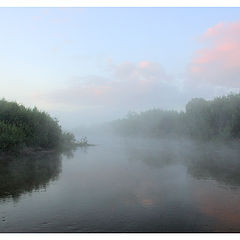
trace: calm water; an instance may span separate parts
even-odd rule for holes
[[[37,158],[27,158],[0,162],[0,232],[163,232],[240,231],[240,150],[233,146],[195,144],[183,141],[177,142],[171,141],[111,139],[107,140],[96,138],[90,141],[99,143],[98,146],[85,149],[78,149],[71,157],[51,154],[42,155]]]

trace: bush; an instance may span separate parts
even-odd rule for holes
[[[24,107],[23,105],[20,105],[15,102],[9,102],[3,99],[0,102],[0,151],[8,151],[19,150],[25,147],[39,148],[46,149],[60,149],[65,144],[69,145],[74,143],[75,139],[73,135],[69,133],[63,133],[61,127],[58,123],[57,119],[52,119],[48,113],[39,111],[36,107],[32,109]]]

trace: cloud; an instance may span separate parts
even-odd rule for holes
[[[236,22],[228,23],[220,23],[210,28],[200,37],[200,41],[205,45],[205,47],[195,52],[194,56],[189,66],[188,73],[188,77],[192,83],[196,84],[210,84],[216,86],[220,86],[236,88],[240,87],[240,21]]]
[[[144,61],[138,63],[126,62],[116,65],[111,62],[108,69],[107,76],[95,76],[79,77],[75,79],[74,83],[67,84],[65,88],[55,90],[45,94],[38,94],[37,97],[48,102],[49,104],[69,107],[70,106],[75,106],[75,108],[88,107],[105,107],[128,108],[151,107],[155,106],[165,108],[173,107],[174,103],[179,104],[180,93],[172,77],[166,74],[160,63]]]

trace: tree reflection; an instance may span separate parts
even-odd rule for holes
[[[185,141],[170,141],[162,142],[152,143],[147,146],[143,144],[136,147],[136,145],[129,145],[128,150],[128,156],[130,161],[142,161],[147,165],[154,168],[156,167],[163,168],[169,165],[180,164],[185,166],[189,174],[195,178],[200,179],[211,179],[223,184],[233,186],[240,186],[240,151],[239,144],[234,142],[222,143],[204,143]]]
[[[227,185],[236,186],[240,186],[240,174],[239,176],[240,168],[240,150],[238,146],[234,145],[229,146],[217,145],[218,146],[212,145],[204,145],[195,149],[197,151],[192,151],[191,156],[187,162],[188,172],[194,177],[198,179],[211,179]]]
[[[23,156],[9,157],[5,157],[0,159],[0,199],[12,198],[17,201],[21,194],[38,190],[43,189],[47,187],[50,181],[53,181],[57,179],[61,171],[61,154],[57,153],[37,153],[39,154],[34,154]]]
[[[134,144],[130,144],[128,145],[127,150],[129,161],[141,161],[145,163],[147,165],[151,167],[156,167],[161,168],[165,167],[169,165],[177,164],[182,162],[183,153],[182,152],[185,148],[181,145],[179,141],[166,141],[160,140],[162,141],[148,141],[148,143],[147,144],[143,142],[138,142],[139,144],[138,145]]]

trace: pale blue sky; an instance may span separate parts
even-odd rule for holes
[[[15,100],[31,106],[35,105],[56,115],[67,126],[76,125],[82,121],[91,121],[96,114],[99,120],[104,120],[121,116],[129,110],[142,109],[138,104],[128,107],[125,103],[107,107],[110,111],[102,110],[105,106],[86,102],[71,105],[71,100],[64,102],[51,101],[52,99],[48,97],[53,91],[53,96],[59,90],[63,93],[71,90],[75,83],[77,87],[94,76],[94,84],[104,78],[111,82],[115,74],[109,72],[110,65],[120,65],[124,62],[137,64],[143,61],[158,63],[163,68],[165,73],[177,82],[185,77],[186,69],[194,55],[195,51],[201,48],[203,43],[199,41],[199,37],[206,32],[208,28],[212,27],[221,22],[237,22],[240,18],[240,8],[235,8],[0,8],[0,43],[1,49],[0,60],[1,68],[0,77],[1,85],[0,96],[10,100]],[[172,104],[163,104],[163,99],[158,103],[156,99],[141,94],[142,98],[151,99],[140,103],[145,107],[167,107],[182,108],[188,99],[185,93],[181,102],[181,97]],[[75,116],[80,115],[73,121],[67,116]],[[85,115],[87,119],[81,118],[81,114]],[[72,101],[76,101],[75,97]]]

